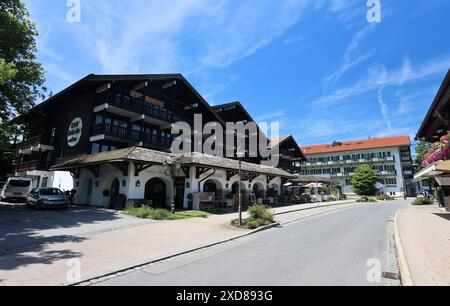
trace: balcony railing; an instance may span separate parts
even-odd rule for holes
[[[188,119],[188,118],[178,114],[174,114],[171,110],[157,106],[147,102],[145,102],[141,99],[120,95],[116,95],[109,99],[102,99],[97,102],[96,106],[107,104],[136,114],[137,115],[144,115],[148,117],[154,118],[168,123],[175,122],[185,122],[192,123],[192,120]]]
[[[38,136],[33,137],[22,142],[16,145],[16,150],[18,151],[22,150],[26,150],[39,145],[41,144],[42,135],[38,135]]]
[[[92,131],[92,136],[103,135],[112,137],[122,139],[127,142],[141,143],[145,146],[157,146],[166,147],[166,148],[171,146],[171,139],[166,137],[161,137],[160,135],[156,135],[149,133],[137,131],[130,128],[115,126],[111,124],[105,124],[98,124],[93,126]]]
[[[311,162],[311,161],[303,163],[302,164],[303,167],[314,167],[323,166],[342,165],[361,164],[374,163],[393,162],[395,161],[395,157],[391,156],[391,157],[376,158],[364,159],[357,159],[333,161],[315,162]]]

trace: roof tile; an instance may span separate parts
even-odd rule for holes
[[[384,148],[406,146],[411,146],[410,136],[396,136],[398,137],[375,138],[373,139],[342,142],[338,145],[334,146],[330,144],[317,145],[301,147],[301,149],[306,156],[311,155],[343,152],[350,151],[366,150],[371,149]]]

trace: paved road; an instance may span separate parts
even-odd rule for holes
[[[97,285],[150,285],[173,286],[204,286],[213,285],[217,286],[314,285],[399,285],[398,282],[384,279],[375,283],[369,282],[367,276],[369,269],[367,265],[370,258],[380,261],[382,272],[398,272],[393,250],[393,243],[391,238],[392,222],[394,213],[406,205],[406,201],[396,201],[391,203],[364,204],[360,206],[342,209],[314,216],[240,240],[175,258],[164,262],[153,264],[138,270],[97,283]]]
[[[134,218],[113,211],[101,210],[89,208],[74,207],[70,209],[48,210],[38,211],[25,208],[25,204],[15,204],[0,202],[0,254],[13,252],[17,249],[26,249],[31,251],[40,247],[47,242],[58,242],[81,239],[98,233],[112,231],[112,230],[152,223],[153,221]]]

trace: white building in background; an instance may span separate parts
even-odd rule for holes
[[[395,197],[403,197],[405,188],[408,196],[415,196],[417,192],[416,184],[413,180],[414,168],[412,164],[411,147],[411,142],[409,136],[398,136],[400,137],[377,138],[359,141],[337,142],[330,144],[307,146],[300,148],[308,160],[302,164],[302,175],[310,175],[327,177],[338,181],[344,194],[354,194],[352,186],[352,177],[358,166],[368,164],[379,173],[379,193],[383,193]]]

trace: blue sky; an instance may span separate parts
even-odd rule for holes
[[[450,65],[450,51],[448,39],[450,0],[415,1],[403,0],[382,0],[382,22],[375,24],[368,23],[366,0],[164,0],[81,0],[81,23],[68,23],[66,0],[26,0],[27,5],[40,33],[38,40],[38,55],[45,68],[48,88],[55,93],[90,73],[182,73],[212,105],[239,100],[246,106],[255,119],[262,121],[280,121],[282,134],[293,134],[301,145],[307,145],[364,138],[407,134],[413,136],[418,129]]]

